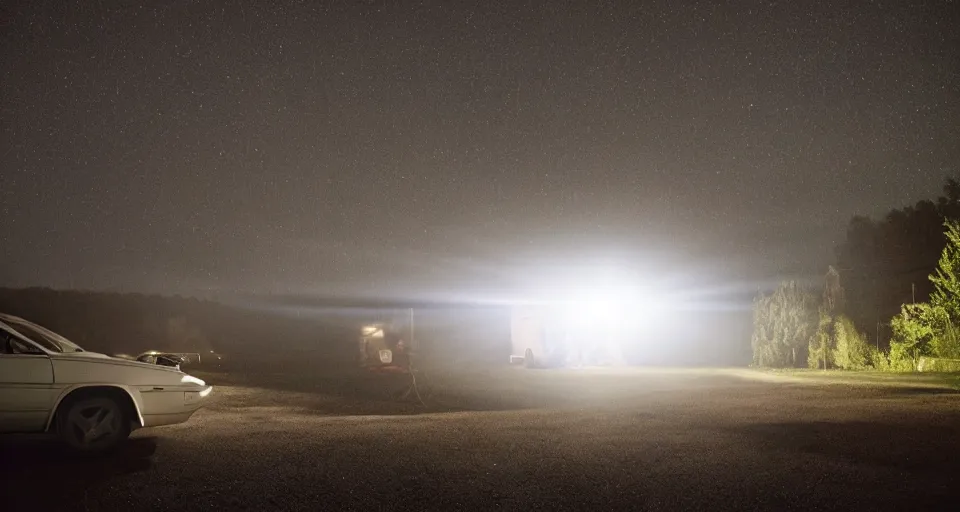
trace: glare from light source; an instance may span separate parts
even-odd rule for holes
[[[648,331],[658,323],[660,318],[675,306],[667,295],[654,292],[653,290],[621,284],[610,286],[602,286],[571,288],[565,291],[566,299],[553,302],[560,307],[558,311],[563,316],[563,322],[573,328],[582,329],[591,329],[601,332],[613,333],[623,330],[630,330],[643,323],[643,330]]]
[[[383,338],[383,331],[380,327],[374,326],[364,326],[362,329],[362,335],[366,337],[379,338]]]
[[[608,286],[604,287],[586,287],[574,288],[568,291],[568,297],[563,301],[564,313],[570,321],[581,323],[599,324],[615,322],[623,315],[629,312],[635,300],[632,290],[624,286]]]

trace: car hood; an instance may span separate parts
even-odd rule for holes
[[[62,358],[74,358],[109,359],[113,359],[112,357],[105,354],[87,351],[83,351],[81,352],[65,352],[53,355],[53,357]]]
[[[176,368],[131,360],[88,351],[81,352],[70,352],[55,354],[51,355],[51,358],[59,360],[78,361],[82,361],[94,363],[101,363],[112,364],[171,372],[176,373],[183,373]]]

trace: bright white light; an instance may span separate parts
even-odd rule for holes
[[[612,286],[606,286],[571,288],[565,291],[565,300],[558,301],[561,307],[560,312],[564,317],[564,321],[572,326],[617,329],[640,321],[653,320],[667,312],[673,305],[669,297],[651,290],[638,287],[631,287],[625,284]]]
[[[622,316],[629,313],[635,300],[632,291],[624,286],[608,286],[606,287],[576,288],[569,290],[567,300],[563,301],[564,305],[564,313],[569,321],[577,323],[598,324],[614,322],[618,322]]]
[[[592,324],[603,323],[615,320],[620,313],[619,306],[615,301],[602,299],[589,299],[574,301],[568,304],[566,314],[569,320],[579,323],[587,323]]]
[[[362,335],[368,337],[379,338],[383,338],[383,331],[380,327],[376,326],[364,326],[362,329]]]
[[[563,273],[551,276],[550,284],[540,287],[539,303],[551,307],[555,325],[562,326],[576,333],[574,337],[634,338],[641,333],[650,333],[668,320],[664,317],[677,306],[671,299],[670,291],[657,289],[658,275],[647,276],[610,266],[583,266],[568,269]]]

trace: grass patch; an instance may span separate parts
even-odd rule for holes
[[[786,380],[803,381],[814,383],[916,388],[920,387],[945,389],[960,390],[960,373],[902,372],[858,371],[848,370],[780,369],[759,371],[759,373]]]

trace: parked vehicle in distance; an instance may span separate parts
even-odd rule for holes
[[[134,429],[184,423],[205,403],[213,388],[202,380],[184,373],[178,367],[124,359],[87,351],[60,335],[24,319],[0,313],[0,433],[53,433],[73,448],[83,451],[100,451],[109,450],[125,440]]]
[[[137,361],[147,363],[171,367],[179,370],[181,365],[185,363],[191,355],[195,356],[198,354],[189,354],[175,353],[156,351],[150,351],[140,354],[136,359]]]

